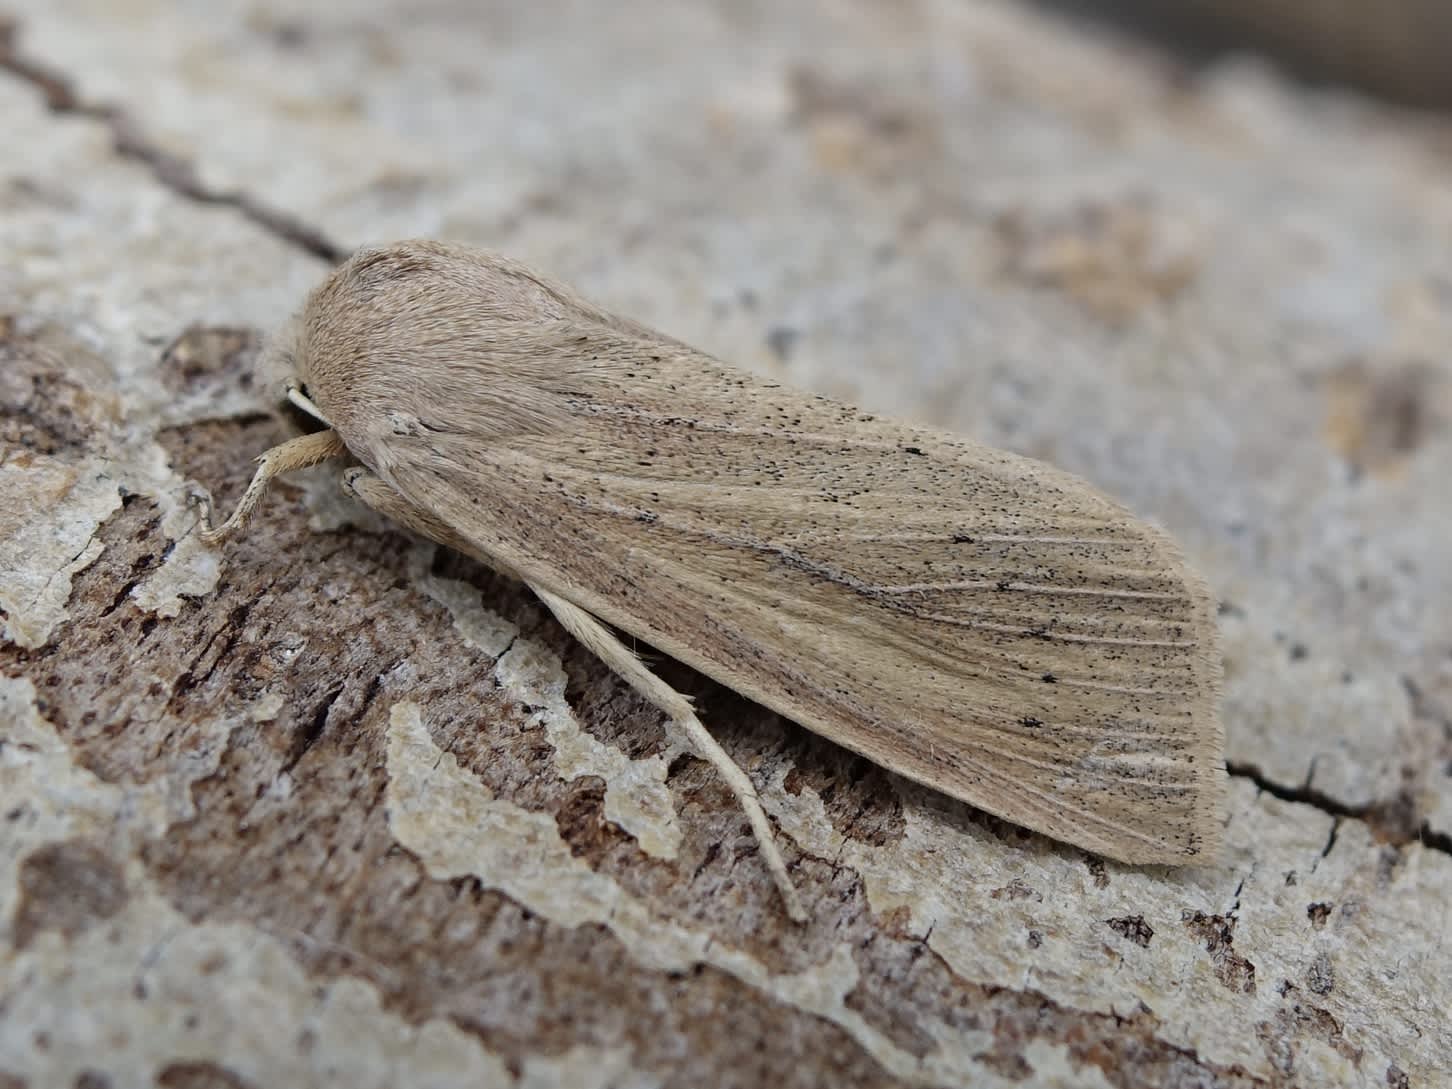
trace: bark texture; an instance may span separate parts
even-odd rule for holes
[[[512,4],[375,0],[341,6],[4,0],[0,81],[0,611],[0,1086],[1432,1086],[1449,1084],[1452,992],[1452,567],[1452,143],[1445,123],[1288,86],[1240,64],[1183,71],[1162,56],[1013,4],[948,2]],[[205,485],[224,509],[242,490],[254,455],[297,429],[259,365],[260,346],[337,256],[358,243],[414,235],[446,236],[508,251],[701,348],[793,383],[1052,460],[1089,478],[1173,531],[1223,599],[1231,792],[1227,853],[1218,867],[1176,871],[1105,864],[896,779],[668,661],[660,664],[761,789],[813,918],[788,924],[732,797],[707,767],[675,747],[659,716],[569,640],[522,587],[398,532],[340,497],[330,469],[300,475],[221,556],[199,547],[188,492]]]

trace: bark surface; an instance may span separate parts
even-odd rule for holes
[[[466,2],[163,7],[115,0],[6,0],[0,58],[0,611],[0,1086],[1393,1086],[1445,1086],[1452,1048],[1452,566],[1452,160],[1446,123],[1291,86],[1243,65],[1188,72],[1140,46],[1001,3],[486,5]],[[660,716],[571,641],[522,586],[413,539],[341,498],[332,469],[300,474],[221,555],[200,547],[188,493],[202,485],[227,509],[261,450],[298,431],[259,365],[260,346],[338,256],[358,243],[415,235],[450,237],[506,251],[687,342],[785,381],[1048,459],[1086,477],[1173,532],[1222,600],[1231,796],[1225,858],[1195,871],[1119,866],[1037,837],[893,777],[666,660],[658,663],[759,787],[813,921],[787,922],[740,811],[711,769],[678,748]]]

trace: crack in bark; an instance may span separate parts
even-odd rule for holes
[[[206,643],[188,663],[185,671],[173,682],[171,699],[167,702],[170,707],[193,690],[210,679],[219,665],[227,660],[241,638],[247,620],[255,602],[246,601],[232,609],[223,623],[210,637]],[[210,654],[218,639],[225,637],[222,649],[214,657],[201,675],[196,675],[195,668]]]
[[[1452,834],[1432,829],[1429,822],[1424,821],[1418,831],[1417,839],[1425,848],[1452,856]]]
[[[0,18],[0,68],[37,89],[53,114],[84,117],[104,124],[111,133],[116,154],[143,165],[161,185],[184,198],[201,204],[230,207],[267,232],[312,255],[335,264],[347,257],[348,249],[329,239],[323,231],[305,224],[298,217],[241,192],[214,189],[201,182],[192,163],[157,146],[119,106],[86,101],[76,92],[72,80],[43,62],[23,53],[17,44],[19,22]]]
[[[1333,818],[1327,839],[1318,859],[1312,866],[1312,873],[1318,866],[1320,861],[1328,856],[1334,848],[1339,836],[1340,827],[1345,818],[1339,817]]]
[[[344,691],[346,686],[340,684],[324,696],[308,723],[295,739],[290,753],[278,773],[279,777],[286,774],[290,775],[302,759],[321,738],[333,707]]]
[[[159,558],[151,553],[147,553],[134,562],[131,567],[132,577],[125,582],[114,596],[110,604],[98,614],[101,619],[109,617],[129,600],[133,591],[164,563],[174,549],[176,541],[168,545]],[[159,519],[148,524],[148,531],[154,530],[161,523]]]
[[[1452,836],[1432,829],[1428,821],[1415,822],[1414,810],[1409,809],[1409,799],[1402,795],[1361,805],[1346,803],[1308,785],[1290,787],[1272,780],[1255,765],[1226,760],[1227,773],[1233,777],[1248,779],[1262,791],[1284,801],[1311,806],[1336,819],[1330,842],[1321,857],[1325,856],[1334,844],[1340,821],[1348,818],[1369,824],[1376,838],[1395,846],[1404,846],[1418,841],[1427,849],[1452,856]]]

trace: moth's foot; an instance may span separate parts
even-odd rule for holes
[[[194,483],[188,483],[185,492],[185,504],[187,509],[195,511],[198,517],[196,527],[203,542],[207,544],[215,543],[218,528],[213,525],[214,505],[209,491]]]
[[[361,493],[358,486],[360,481],[372,475],[367,468],[360,466],[354,466],[342,471],[340,478],[340,486],[343,493],[351,498],[367,504],[367,500]]]

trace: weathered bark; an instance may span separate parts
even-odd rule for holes
[[[1452,166],[1436,123],[1322,100],[1239,69],[1189,79],[1157,60],[1013,7],[956,3],[778,5],[509,6],[376,0],[342,9],[258,3],[246,17],[180,6],[149,24],[109,1],[15,2],[0,58],[0,247],[0,1086],[141,1085],[1438,1085],[1452,1062],[1447,906],[1452,895],[1452,488],[1452,245]],[[660,663],[761,789],[813,918],[787,923],[742,816],[709,768],[676,749],[658,714],[576,647],[521,586],[415,541],[341,499],[329,470],[300,475],[220,556],[199,547],[189,491],[208,486],[224,510],[246,482],[251,457],[297,428],[257,369],[260,344],[347,245],[409,234],[445,235],[503,248],[700,347],[791,381],[1057,461],[1170,527],[1224,598],[1231,801],[1225,859],[1200,871],[1137,869],[1099,861],[897,780],[668,661]]]

